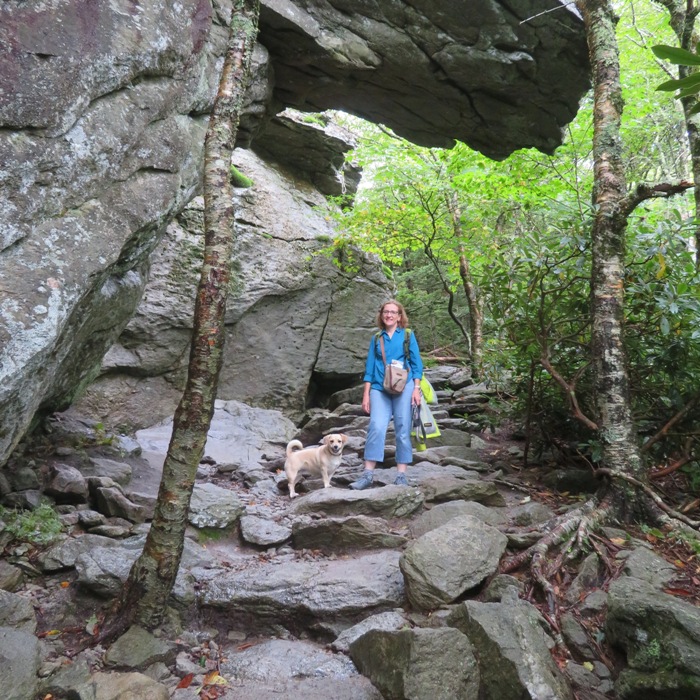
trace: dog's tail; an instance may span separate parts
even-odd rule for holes
[[[286,450],[286,454],[288,458],[293,452],[298,450],[303,449],[303,444],[298,440],[293,440],[288,443]]]

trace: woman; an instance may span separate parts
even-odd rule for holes
[[[396,441],[396,458],[398,474],[394,484],[408,486],[406,475],[407,465],[412,462],[412,446],[410,438],[412,406],[420,404],[421,398],[420,381],[423,371],[418,345],[414,333],[410,333],[408,346],[409,356],[405,356],[404,344],[408,319],[403,306],[395,300],[389,300],[380,307],[377,318],[377,325],[381,329],[380,336],[383,340],[386,364],[391,364],[392,360],[397,360],[410,370],[405,390],[399,395],[390,394],[383,389],[385,366],[378,336],[373,334],[367,357],[364,378],[363,410],[371,416],[364,454],[364,472],[358,480],[349,485],[358,491],[372,486],[374,471],[377,461],[383,461],[386,435],[389,422],[393,415]]]

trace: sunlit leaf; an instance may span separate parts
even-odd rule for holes
[[[228,681],[224,678],[216,671],[211,671],[205,675],[203,682],[204,685],[218,685],[222,686],[224,685],[228,685]]]
[[[656,45],[651,47],[653,53],[660,59],[669,61],[673,64],[691,66],[700,65],[700,56],[681,48],[667,45]]]
[[[60,636],[62,632],[61,631],[56,629],[53,629],[39,634],[38,636],[43,637],[48,637],[48,638]]]
[[[659,269],[656,275],[656,279],[660,279],[665,276],[666,268],[666,263],[664,255],[660,252],[656,255],[659,263]]]

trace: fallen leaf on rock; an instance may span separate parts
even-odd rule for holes
[[[227,685],[228,681],[219,674],[218,671],[213,671],[205,675],[203,683],[205,686],[210,685]]]
[[[178,689],[184,688],[188,688],[191,684],[194,678],[194,673],[190,673],[185,676],[181,680],[176,687]]]
[[[686,596],[692,596],[693,594],[685,589],[677,588],[664,588],[664,592],[671,595]]]

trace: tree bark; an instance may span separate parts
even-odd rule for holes
[[[694,6],[693,0],[654,0],[659,4],[665,6],[669,13],[671,26],[679,42],[680,47],[693,53],[698,41],[698,35],[694,28],[699,9]],[[680,100],[683,110],[691,162],[691,167],[694,183],[700,183],[700,114],[691,115],[690,112],[696,102],[695,97],[685,97]],[[700,226],[696,224],[694,235],[696,251],[696,267],[700,270]],[[695,186],[694,191],[695,219],[700,222],[700,186]],[[678,65],[678,77],[682,79],[695,72],[698,68]]]
[[[584,19],[593,74],[594,96],[594,135],[593,144],[594,172],[592,240],[592,357],[598,430],[598,437],[601,442],[604,465],[612,476],[624,473],[644,483],[647,479],[635,433],[632,417],[624,333],[624,279],[626,214],[622,211],[626,190],[620,132],[620,123],[623,105],[621,91],[619,59],[615,31],[616,20],[610,0],[577,0],[577,6]],[[641,509],[640,494],[625,481],[618,479],[613,483],[614,497],[623,517],[634,517]]]
[[[483,315],[476,287],[473,282],[468,260],[465,253],[463,245],[459,243],[459,271],[470,314],[469,330],[470,344],[469,352],[471,359],[472,371],[475,377],[479,380],[483,378]],[[461,221],[461,213],[456,193],[452,192],[447,202],[452,222],[453,231],[457,239],[461,241],[463,236]]]
[[[202,456],[213,413],[224,342],[224,316],[231,271],[231,257],[234,245],[234,214],[230,176],[230,166],[244,93],[247,85],[259,14],[259,0],[234,0],[228,47],[205,141],[204,186],[205,214],[205,251],[195,306],[192,340],[186,386],[174,417],[172,435],[164,466],[154,517],[142,554],[131,569],[118,613],[119,627],[123,630],[133,622],[150,629],[160,623],[180,565],[188,512],[197,469]]]
[[[484,375],[483,334],[483,316],[477,292],[471,274],[468,261],[462,246],[460,246],[459,265],[460,275],[470,311],[470,324],[469,329],[471,341],[471,360],[473,376],[480,381]]]

